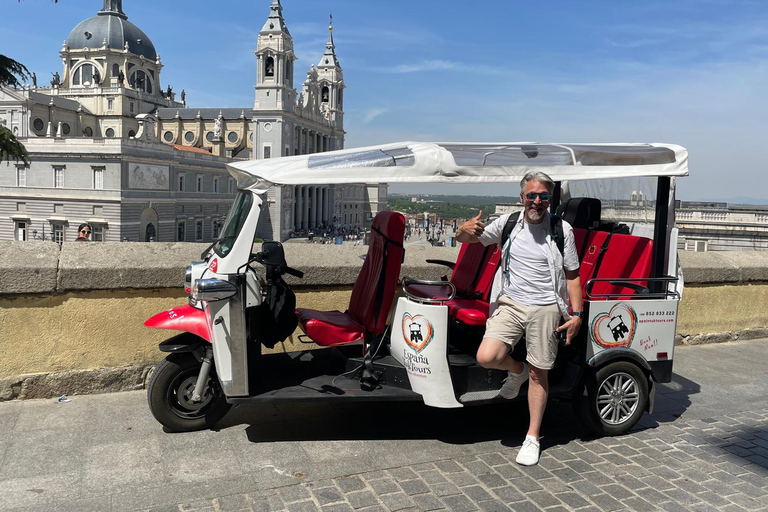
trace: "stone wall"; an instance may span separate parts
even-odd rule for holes
[[[55,243],[0,242],[0,398],[37,397],[143,387],[149,369],[163,357],[156,345],[175,332],[147,329],[142,323],[156,313],[187,302],[183,287],[184,270],[190,261],[198,260],[205,244],[173,243],[64,243],[61,247]],[[680,307],[677,342],[692,344],[768,335],[768,253],[680,253],[686,284]],[[305,272],[304,280],[286,277],[297,293],[298,307],[344,310],[367,247],[289,243],[285,245],[288,264]],[[426,263],[426,259],[455,260],[459,249],[409,246],[401,275],[437,280],[447,268]],[[305,347],[294,334],[279,350],[297,350]]]

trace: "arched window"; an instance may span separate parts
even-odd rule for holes
[[[337,105],[340,110],[342,107],[342,102],[343,98],[342,93],[342,89],[339,89],[338,94],[338,100]]]
[[[323,86],[322,89],[321,96],[321,100],[324,104],[329,102],[329,90],[328,86]]]
[[[96,70],[95,66],[91,64],[87,63],[78,67],[74,72],[72,76],[72,86],[91,85],[93,82],[93,77]]]
[[[130,74],[129,83],[135,89],[143,91],[147,93],[152,93],[152,83],[150,78],[143,70],[138,70]]]
[[[286,60],[285,65],[285,77],[286,81],[290,83],[292,78],[291,72],[292,63],[290,59],[290,58]]]
[[[120,70],[119,65],[115,63],[112,67],[112,76],[114,77],[118,77]]]
[[[268,77],[274,77],[275,66],[274,59],[274,58],[270,56],[266,58],[265,63],[265,76]]]

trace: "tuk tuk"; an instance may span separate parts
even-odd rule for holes
[[[213,426],[233,404],[288,401],[417,400],[431,407],[452,408],[502,402],[498,395],[506,372],[482,368],[474,358],[487,320],[490,284],[499,262],[498,248],[472,249],[481,244],[463,244],[450,279],[433,282],[399,274],[404,255],[405,221],[400,213],[383,211],[372,220],[368,251],[346,312],[295,309],[295,297],[281,277],[286,274],[301,277],[303,272],[289,267],[280,241],[253,244],[266,192],[271,186],[417,183],[504,184],[513,192],[527,171],[545,171],[556,183],[549,210],[572,224],[581,265],[585,322],[573,343],[561,346],[549,378],[551,399],[572,401],[577,417],[598,435],[620,435],[634,426],[645,411],[652,411],[657,384],[671,381],[677,311],[684,285],[677,259],[677,230],[674,226],[675,178],[688,175],[686,149],[672,144],[444,143],[402,142],[370,147],[228,164],[228,170],[236,179],[238,192],[219,238],[186,271],[185,285],[190,303],[158,314],[144,322],[149,327],[182,331],[159,345],[168,356],[154,371],[147,391],[150,408],[156,419],[170,431],[190,431]],[[270,347],[288,337],[298,325],[319,348],[286,353],[262,353],[262,346]],[[512,357],[524,359],[524,343],[519,343]],[[404,294],[395,300],[395,289],[400,283]],[[516,400],[525,400],[525,386]]]

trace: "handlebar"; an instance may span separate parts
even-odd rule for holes
[[[291,275],[300,279],[304,277],[304,273],[301,271],[287,266],[283,268],[284,273]]]
[[[452,300],[456,293],[455,285],[448,281],[431,281],[418,279],[407,276],[403,276],[402,281],[402,288],[404,293],[410,300],[420,303],[443,303]]]

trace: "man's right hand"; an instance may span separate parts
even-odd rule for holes
[[[460,243],[477,242],[484,231],[485,224],[480,220],[482,216],[482,210],[480,210],[477,216],[463,223],[458,229],[456,238]]]

